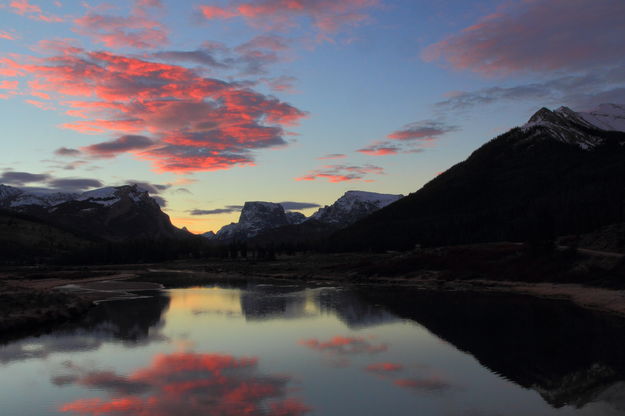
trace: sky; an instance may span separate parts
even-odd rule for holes
[[[602,103],[625,104],[625,2],[618,0],[177,0],[0,0],[0,115],[3,127],[0,183],[25,188],[46,188],[66,192],[80,192],[101,187],[138,183],[151,191],[175,225],[200,233],[237,221],[244,201],[282,202],[286,209],[311,214],[320,206],[331,204],[349,189],[405,195],[413,192],[494,137],[525,122],[538,108],[568,106],[575,110],[590,110]]]

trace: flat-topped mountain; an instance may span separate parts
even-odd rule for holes
[[[223,227],[217,232],[216,237],[219,240],[246,240],[255,236],[264,231],[290,224],[289,219],[294,219],[294,216],[288,216],[283,207],[277,203],[258,201],[253,201],[244,203],[238,222],[227,225]]]
[[[625,213],[625,106],[605,104],[590,112],[576,112],[563,106],[555,111],[542,108],[522,127],[513,129],[490,141],[472,153],[469,158],[441,174],[414,193],[376,212],[333,236],[331,246],[336,250],[408,249],[417,244],[438,245],[496,241],[525,241],[529,239],[588,232],[604,225],[623,222]]]

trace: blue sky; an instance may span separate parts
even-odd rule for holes
[[[211,211],[251,200],[292,201],[328,205],[349,189],[408,194],[465,157],[482,144],[510,128],[523,123],[540,107],[567,105],[585,111],[602,102],[625,102],[624,29],[619,17],[625,16],[625,4],[608,0],[428,1],[356,0],[199,0],[71,1],[5,0],[0,2],[0,112],[3,118],[3,155],[0,161],[0,181],[12,186],[50,187],[54,179],[69,179],[60,190],[75,191],[136,181],[154,185],[174,223],[198,232],[214,230],[238,218],[238,212],[192,216],[194,210]]]

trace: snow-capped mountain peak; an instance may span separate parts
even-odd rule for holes
[[[602,104],[596,109],[586,112],[576,112],[567,107],[561,107],[553,111],[543,107],[532,116],[526,124],[521,127],[526,132],[532,131],[531,140],[534,136],[551,137],[564,143],[575,145],[583,149],[591,149],[603,143],[605,139],[601,131],[616,131],[625,132],[625,106],[613,104]]]
[[[135,202],[145,201],[145,200],[150,199],[148,191],[141,188],[137,185],[124,185],[126,186],[114,187],[107,187],[85,192],[76,197],[75,200],[80,201],[87,201],[106,206],[111,206],[119,202],[126,197]]]
[[[403,195],[382,194],[378,193],[362,191],[347,191],[344,195],[337,200],[334,204],[319,209],[311,218],[321,222],[343,226],[349,225],[394,202],[403,197]]]
[[[104,206],[111,206],[119,202],[126,197],[134,202],[147,201],[152,201],[147,191],[140,188],[136,185],[127,185],[116,187],[107,187],[79,193],[72,193],[56,192],[45,190],[39,190],[21,189],[14,187],[4,185],[0,185],[0,207],[18,209],[31,206],[49,209],[71,201],[86,201],[98,204]]]

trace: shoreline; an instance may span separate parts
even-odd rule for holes
[[[459,256],[454,252],[399,253],[295,256],[272,262],[260,262],[252,260],[236,260],[186,261],[156,264],[57,268],[28,268],[0,271],[0,339],[11,338],[25,331],[46,330],[61,322],[80,317],[98,302],[142,296],[134,292],[177,287],[186,287],[252,281],[274,284],[293,284],[314,286],[401,287],[411,290],[454,292],[505,293],[512,295],[524,295],[548,299],[568,301],[579,307],[625,318],[625,288],[621,285],[602,285],[602,280],[590,280],[591,284],[584,284],[578,281],[512,280],[494,280],[500,275],[516,277],[507,273],[501,273],[500,268],[480,269],[484,265],[491,265],[493,259],[500,259],[502,254],[510,255],[511,246],[497,246],[490,245],[478,248],[483,257],[478,263],[462,262],[474,248],[462,248]],[[460,264],[438,270],[429,267],[432,258],[449,262],[453,260]],[[580,258],[572,267],[588,264],[588,258]],[[616,260],[600,258],[601,264]],[[597,259],[591,259],[592,264],[597,264]],[[542,276],[553,276],[542,272]],[[510,266],[504,261],[503,266]]]

